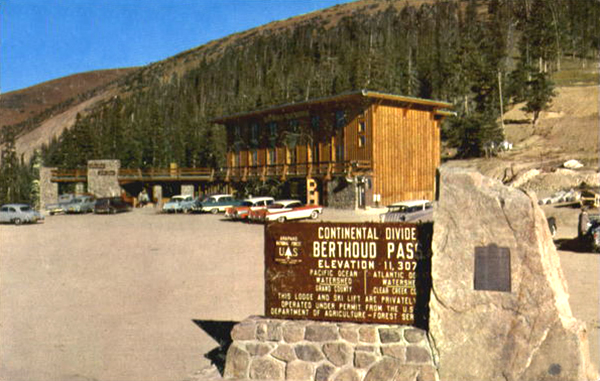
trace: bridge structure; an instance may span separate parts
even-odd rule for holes
[[[120,168],[119,160],[93,160],[88,162],[87,168],[75,169],[44,168],[41,172],[41,202],[42,206],[55,202],[59,192],[59,184],[75,184],[75,193],[90,193],[98,197],[134,197],[143,189],[147,189],[155,202],[161,202],[163,198],[163,188],[177,189],[179,193],[195,195],[204,193],[231,192],[234,184],[252,181],[261,181],[276,180],[281,182],[290,181],[306,182],[303,188],[308,192],[312,191],[314,196],[316,185],[311,188],[310,183],[328,181],[335,177],[351,178],[362,175],[372,170],[369,161],[319,162],[315,163],[281,164],[212,168],[181,168],[172,164],[170,168],[154,168],[140,169]],[[307,193],[306,200],[311,199],[311,194]],[[313,199],[315,203],[319,201],[317,192],[317,199]]]

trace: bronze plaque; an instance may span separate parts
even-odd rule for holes
[[[424,242],[419,225],[407,223],[278,223],[265,226],[265,302],[266,316],[276,318],[399,324],[411,325],[426,319],[430,285],[430,268],[427,264],[430,242]]]
[[[479,290],[492,291],[511,292],[510,250],[506,247],[499,247],[494,244],[484,247],[475,247],[475,260],[474,289]]]

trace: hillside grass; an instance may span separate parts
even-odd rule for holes
[[[598,85],[600,82],[600,76],[598,64],[595,60],[564,57],[561,61],[561,70],[553,73],[552,78],[556,86],[560,87],[571,86],[583,86]]]

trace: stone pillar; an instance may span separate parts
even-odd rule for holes
[[[195,194],[194,185],[192,184],[189,184],[185,185],[181,185],[181,195],[189,195],[194,196]]]
[[[357,209],[358,201],[358,190],[354,179],[349,179],[350,181],[344,177],[338,177],[327,182],[327,206],[329,207],[341,209]]]
[[[567,286],[545,217],[534,196],[517,189],[504,186],[501,182],[487,178],[476,172],[456,169],[443,169],[441,173],[439,202],[434,212],[435,225],[432,248],[432,289],[430,303],[429,333],[436,358],[440,380],[474,380],[520,381],[555,380],[568,381],[597,380],[597,374],[590,364],[586,326],[574,318],[569,304]]]
[[[162,186],[160,185],[154,185],[152,188],[152,200],[155,204],[156,205],[161,206],[162,202],[163,193],[162,190]]]
[[[120,160],[90,160],[88,163],[88,171],[87,175],[88,183],[88,192],[97,197],[117,197],[121,195],[122,191],[118,181],[118,175],[120,167]]]
[[[46,205],[56,203],[58,198],[58,183],[52,182],[51,179],[51,172],[58,168],[40,167],[40,211],[45,210]]]

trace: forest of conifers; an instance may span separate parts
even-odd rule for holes
[[[225,148],[223,128],[208,122],[211,118],[361,89],[453,102],[457,116],[448,120],[443,136],[464,157],[481,155],[485,144],[503,139],[497,120],[501,112],[500,92],[505,108],[512,103],[525,101],[534,120],[538,111],[546,107],[553,93],[550,74],[560,69],[561,59],[568,57],[579,59],[599,58],[600,42],[600,3],[596,0],[498,0],[440,1],[418,7],[406,6],[404,0],[368,2],[348,13],[341,5],[328,12],[339,12],[327,19],[319,13],[283,28],[261,28],[206,45],[136,71],[120,82],[120,94],[84,116],[78,116],[75,125],[41,150],[43,165],[73,168],[85,166],[88,159],[120,159],[122,168],[166,168],[173,162],[182,167],[209,167],[223,164]]]

